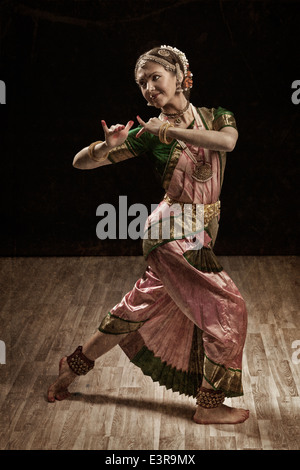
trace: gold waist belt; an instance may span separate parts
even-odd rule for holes
[[[170,206],[173,204],[180,204],[182,208],[183,208],[185,204],[188,204],[195,208],[198,204],[199,205],[203,206],[204,210],[204,225],[207,226],[212,219],[220,215],[221,204],[220,200],[216,201],[215,203],[207,204],[184,203],[171,198],[166,194],[165,195],[163,200]]]

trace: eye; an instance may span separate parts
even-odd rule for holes
[[[159,75],[154,75],[153,77],[153,81],[157,81],[160,77]]]

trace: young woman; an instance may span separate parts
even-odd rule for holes
[[[114,306],[101,323],[96,333],[70,355],[61,359],[58,378],[48,389],[48,401],[63,400],[69,396],[68,387],[78,375],[84,374],[93,368],[95,360],[118,344],[132,361],[154,380],[170,389],[195,397],[197,406],[193,419],[199,424],[244,422],[249,416],[249,410],[228,407],[223,403],[225,398],[243,395],[241,364],[247,324],[247,314],[244,301],[236,286],[219,263],[213,251],[218,229],[220,210],[220,195],[227,153],[234,149],[238,136],[233,114],[223,108],[211,109],[194,107],[189,101],[192,76],[185,54],[172,46],[161,46],[148,51],[137,59],[135,71],[136,82],[148,104],[160,110],[160,115],[145,122],[138,116],[139,127],[131,129],[134,121],[109,127],[102,121],[105,140],[96,142],[83,149],[75,156],[73,164],[78,169],[92,169],[134,157],[150,158],[165,190],[164,198],[148,218],[143,249],[148,266],[144,274],[118,304]],[[191,210],[188,217],[174,217],[179,207],[184,211],[188,206]],[[162,236],[164,220],[172,222],[167,236]],[[175,229],[176,222],[182,228],[181,237]],[[199,206],[203,212],[196,212]]]

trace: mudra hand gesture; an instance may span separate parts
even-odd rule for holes
[[[148,132],[154,135],[158,135],[159,134],[159,130],[162,124],[162,122],[159,118],[153,117],[155,118],[150,118],[148,122],[144,122],[138,115],[137,119],[140,125],[143,126],[142,128],[136,135],[137,138],[141,136],[144,132]]]
[[[109,148],[113,148],[122,144],[123,144],[126,139],[128,135],[128,133],[134,123],[134,121],[129,121],[126,125],[126,126],[119,124],[113,125],[109,128],[108,128],[106,123],[103,119],[101,122],[105,136],[105,141],[108,147]]]

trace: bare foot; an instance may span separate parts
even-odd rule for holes
[[[64,357],[60,360],[59,367],[59,375],[55,382],[49,387],[47,397],[49,402],[55,402],[55,400],[59,400],[59,401],[63,400],[67,398],[71,395],[68,390],[68,386],[72,383],[77,376],[69,367],[66,361],[68,358]]]
[[[197,407],[196,412],[193,417],[193,420],[198,424],[236,424],[241,423],[245,421],[249,418],[249,410],[242,409],[238,408],[232,408],[223,404],[215,408],[206,409],[200,406]]]

